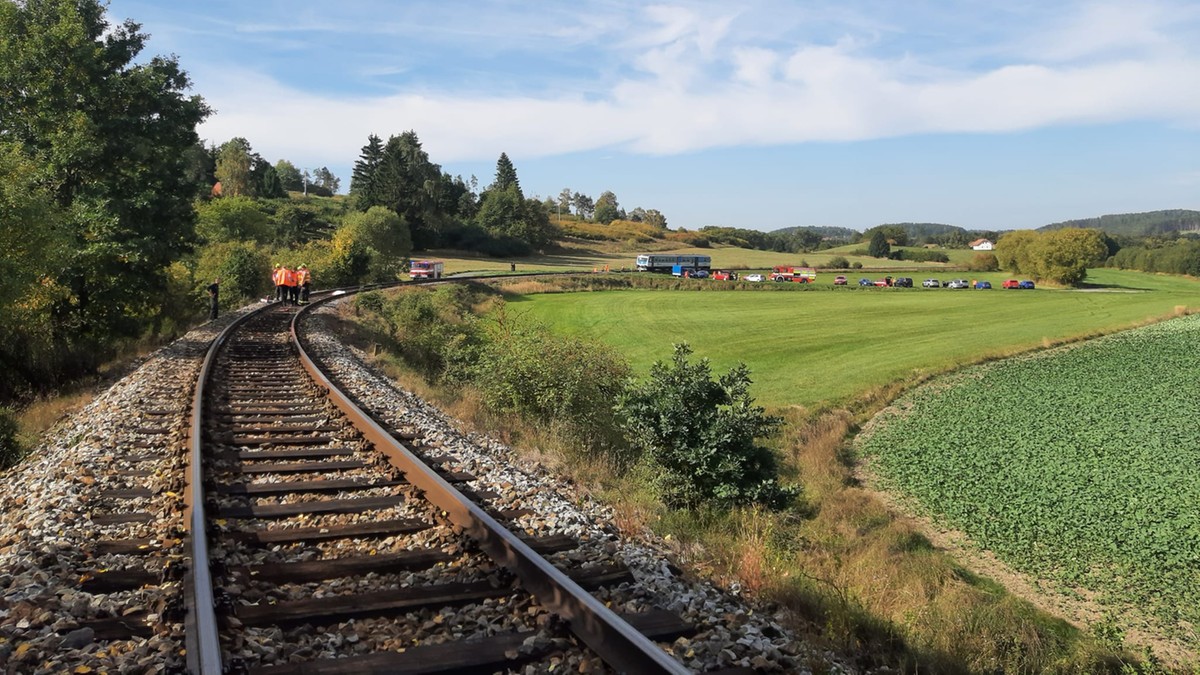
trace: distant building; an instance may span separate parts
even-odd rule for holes
[[[994,245],[993,242],[987,239],[978,239],[969,243],[969,245],[973,250],[982,251],[990,251],[994,249]]]

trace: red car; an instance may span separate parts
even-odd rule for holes
[[[834,285],[847,285],[847,278],[844,276],[836,276],[833,282]]]
[[[1020,289],[1020,282],[1014,279],[1005,280],[1002,284],[1003,289]]]

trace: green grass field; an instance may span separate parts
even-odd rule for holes
[[[625,354],[638,373],[645,373],[652,361],[669,358],[673,343],[686,341],[721,372],[741,360],[750,366],[755,383],[753,393],[761,404],[773,407],[846,402],[870,388],[994,356],[1030,349],[1041,345],[1127,327],[1175,312],[1180,306],[1200,310],[1200,283],[1182,278],[1103,269],[1089,272],[1090,290],[973,290],[830,287],[833,274],[821,274],[815,288],[766,293],[733,290],[696,292],[641,290],[588,293],[537,294],[515,298],[509,311],[526,312],[560,331],[597,337]],[[975,275],[999,285],[1005,274]],[[725,282],[696,281],[697,289]]]

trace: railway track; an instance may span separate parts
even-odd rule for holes
[[[127,392],[112,433],[97,431],[78,476],[72,474],[60,515],[43,517],[58,537],[17,576],[46,582],[41,590],[15,592],[8,576],[0,573],[0,672],[362,673],[367,672],[762,672],[797,663],[795,653],[758,620],[728,609],[702,592],[664,586],[660,574],[649,589],[626,568],[619,546],[592,527],[555,527],[569,503],[545,501],[543,488],[517,471],[500,471],[488,451],[463,452],[463,438],[406,410],[424,403],[366,400],[359,406],[317,362],[342,359],[329,372],[345,372],[344,348],[331,338],[314,348],[296,326],[297,309],[274,304],[235,321],[220,335],[178,342]],[[0,561],[11,549],[18,536],[0,531]],[[634,554],[643,576],[647,560]],[[739,661],[759,668],[728,668]]]
[[[421,453],[420,439],[404,429],[380,425],[365,414],[309,360],[290,328],[295,311],[278,305],[234,328],[205,367],[209,380],[197,392],[192,468],[191,508],[192,535],[194,560],[211,559],[209,579],[198,562],[189,587],[188,659],[191,672],[325,673],[376,672],[494,672],[525,661],[560,666],[572,651],[576,662],[595,656],[617,672],[689,672],[651,640],[670,641],[695,629],[665,610],[618,617],[585,589],[631,582],[628,569],[610,561],[559,569],[541,555],[576,548],[568,537],[521,537],[504,526],[527,513],[488,506],[489,494],[470,489],[474,477],[454,467],[452,458]],[[263,663],[282,652],[313,656],[289,663]]]

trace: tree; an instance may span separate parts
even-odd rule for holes
[[[368,137],[368,143],[361,149],[360,158],[355,162],[352,172],[350,188],[350,194],[359,203],[362,210],[366,210],[370,205],[381,205],[381,199],[378,193],[378,171],[384,156],[384,147],[380,137],[371,133]]]
[[[202,203],[197,206],[198,221],[196,230],[202,240],[208,243],[248,240],[266,244],[271,238],[271,230],[267,213],[262,210],[253,198],[242,196],[233,196]]]
[[[347,216],[338,234],[351,239],[367,251],[369,280],[381,282],[398,280],[403,264],[412,252],[412,241],[409,228],[396,213],[384,207],[375,206],[364,212],[356,212]]]
[[[570,215],[573,201],[573,195],[570,188],[563,188],[557,200],[557,206],[561,213],[566,215]]]
[[[586,219],[591,216],[594,209],[594,205],[593,201],[589,196],[576,192],[573,196],[573,202],[577,213],[581,218]]]
[[[40,166],[25,155],[17,144],[0,141],[0,271],[0,361],[0,402],[9,400],[41,379],[41,363],[33,356],[38,344],[49,349],[52,339],[48,308],[67,293],[54,279],[55,265],[67,255],[68,236],[63,226],[68,217],[58,205],[45,180],[46,167]]]
[[[667,226],[667,221],[664,215],[656,209],[650,209],[645,211],[644,222],[655,227],[666,230]]]
[[[1033,245],[1031,253],[1036,262],[1037,268],[1033,275],[1037,278],[1052,281],[1066,285],[1078,285],[1086,278],[1087,268],[1104,260],[1108,250],[1101,232],[1091,229],[1066,228],[1042,234],[1037,242]]]
[[[905,228],[899,225],[880,225],[867,231],[863,235],[865,239],[869,240],[873,239],[875,233],[879,232],[883,234],[886,241],[889,245],[904,246],[909,245],[909,233]]]
[[[253,159],[251,146],[245,138],[236,137],[220,146],[216,162],[216,178],[221,183],[223,196],[256,196],[252,174]]]
[[[1040,237],[1039,233],[1033,230],[1017,230],[1006,233],[998,239],[995,249],[995,254],[1000,267],[1018,273],[1024,272],[1032,276],[1036,266],[1030,256],[1032,251],[1032,244]]]
[[[192,246],[194,217],[191,200],[198,188],[188,167],[190,153],[199,140],[194,129],[210,112],[200,97],[184,95],[191,83],[174,58],[138,56],[148,38],[132,20],[113,27],[105,19],[105,7],[97,0],[27,0],[17,3],[0,1],[0,138],[19,146],[24,155],[49,171],[46,180],[65,215],[63,227],[71,241],[70,252],[53,261],[52,276],[67,292],[50,309],[62,350],[78,344],[80,357],[101,358],[96,342],[118,335],[138,335],[154,318],[165,295],[167,266]]]
[[[515,168],[506,153],[502,152],[497,162],[495,180],[488,190],[505,190],[510,188],[515,188],[517,194],[523,198],[523,196]]]
[[[871,236],[868,248],[868,255],[877,258],[887,258],[890,253],[890,247],[885,234],[881,229],[876,228]]]
[[[331,194],[336,194],[340,186],[340,179],[335,176],[327,167],[322,166],[314,171],[313,176],[317,185],[325,189]]]
[[[289,201],[278,208],[274,216],[274,242],[277,246],[292,247],[299,246],[311,241],[328,237],[334,228],[331,223],[319,217],[318,212],[302,203],[298,203]]]
[[[614,193],[610,191],[604,191],[595,202],[594,220],[607,225],[619,217],[620,213],[617,199]]]
[[[274,167],[260,157],[256,157],[254,168],[254,174],[257,180],[257,195],[266,199],[286,198],[287,194],[279,177]]]
[[[276,163],[274,168],[281,184],[285,191],[302,191],[303,187],[302,182],[302,176],[300,170],[292,163],[284,159],[280,159]]]
[[[390,137],[384,148],[380,163],[375,172],[375,190],[370,199],[358,200],[357,207],[362,210],[378,205],[390,208],[400,215],[411,231],[414,247],[420,249],[435,246],[440,240],[440,233],[445,221],[437,207],[437,197],[442,175],[439,167],[430,161],[415,132],[407,131],[400,135]]]
[[[1065,228],[1044,233],[1028,230],[1020,230],[1008,233],[1001,237],[997,243],[996,254],[999,264],[1016,272],[1028,275],[1040,280],[1052,281],[1066,285],[1078,285],[1086,276],[1087,268],[1104,260],[1108,251],[1103,234],[1097,230],[1073,228]]]
[[[677,344],[670,364],[658,361],[652,365],[649,378],[643,383],[630,385],[618,399],[624,427],[634,445],[646,453],[656,469],[656,480],[668,507],[696,508],[708,504],[723,506],[757,503],[773,508],[783,507],[792,495],[778,484],[776,461],[770,450],[755,444],[755,439],[773,434],[783,420],[766,414],[764,408],[754,405],[749,393],[750,377],[745,364],[739,364],[714,382],[707,358],[690,364],[691,349],[685,344]]]

